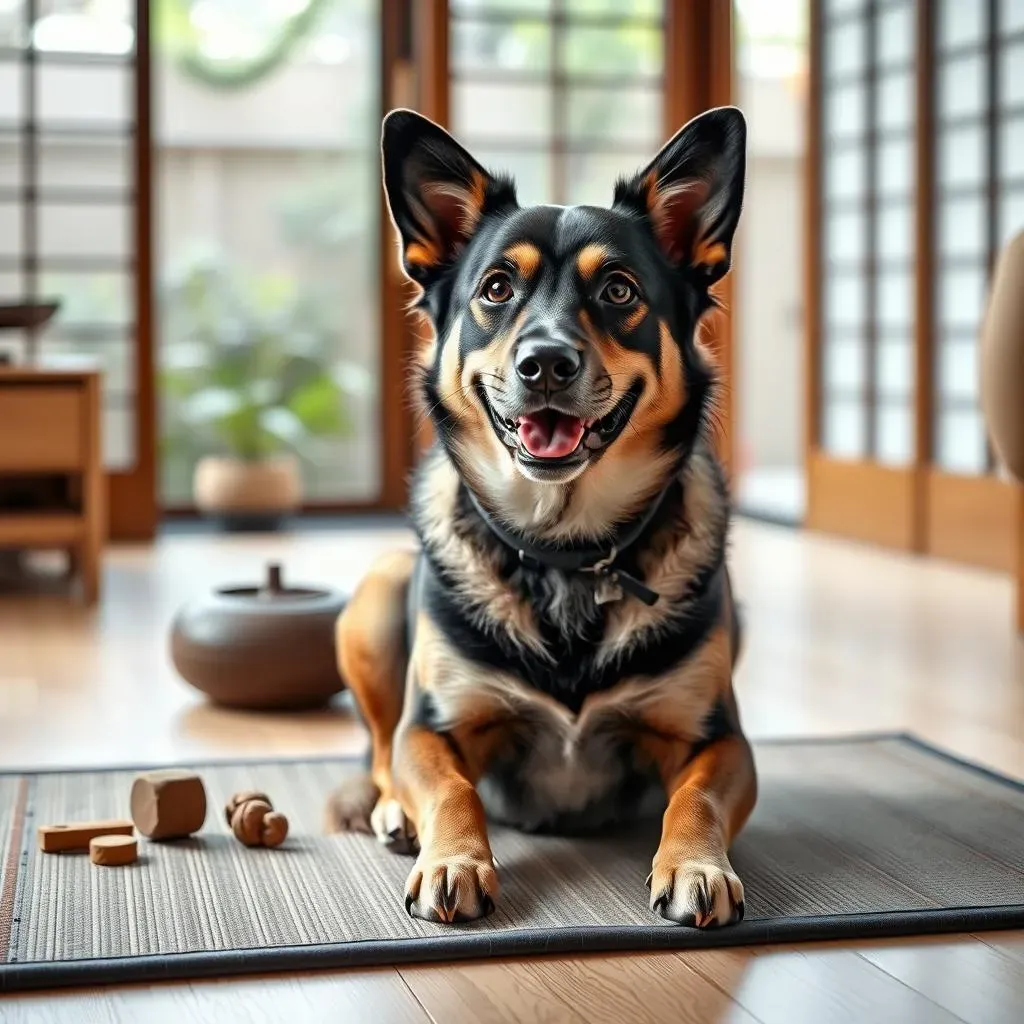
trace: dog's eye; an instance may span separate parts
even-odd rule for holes
[[[514,294],[509,276],[503,272],[495,272],[487,276],[482,285],[481,294],[486,301],[496,304],[501,304],[510,300]]]
[[[629,279],[621,275],[614,275],[606,283],[600,297],[602,301],[618,306],[629,305],[637,299],[638,295],[637,289]]]

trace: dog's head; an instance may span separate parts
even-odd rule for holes
[[[612,208],[547,206],[520,208],[512,181],[488,172],[441,128],[415,113],[399,109],[385,118],[382,141],[385,188],[400,238],[403,270],[422,289],[418,305],[431,319],[436,339],[422,354],[422,396],[442,444],[477,495],[518,528],[549,536],[601,535],[638,509],[684,461],[704,423],[713,375],[695,342],[695,327],[713,302],[708,289],[729,270],[733,236],[741,209],[745,158],[745,122],[738,109],[722,107],[690,121],[636,176],[616,183]]]

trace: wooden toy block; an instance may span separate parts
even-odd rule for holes
[[[92,838],[103,835],[114,835],[131,836],[134,830],[132,822],[123,820],[107,820],[101,821],[81,822],[40,826],[37,831],[39,846],[43,852],[52,853],[88,850]]]
[[[140,775],[133,782],[130,801],[132,818],[138,831],[152,840],[168,840],[188,837],[202,828],[207,813],[207,797],[201,777],[193,773],[177,770],[167,770]]]
[[[137,840],[132,836],[114,834],[98,836],[90,840],[89,847],[91,863],[103,866],[121,866],[133,863],[137,860],[138,854]]]

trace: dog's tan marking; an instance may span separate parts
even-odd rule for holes
[[[642,324],[648,313],[648,308],[644,303],[639,303],[635,309],[628,315],[622,325],[626,331],[631,333],[635,330]]]
[[[479,297],[474,296],[470,303],[470,310],[473,320],[481,330],[487,332],[491,330],[491,321],[483,307]]]
[[[601,267],[608,259],[608,249],[602,245],[596,244],[589,244],[578,253],[576,261],[580,276],[586,281],[591,280]]]
[[[504,257],[514,264],[522,276],[528,280],[532,279],[539,269],[542,258],[541,253],[538,247],[528,242],[519,242],[512,246],[503,253]]]
[[[396,789],[415,826],[421,850],[406,886],[407,903],[413,916],[446,922],[479,917],[489,912],[498,894],[498,883],[488,839],[484,808],[474,786],[486,761],[483,751],[488,737],[479,737],[476,745],[467,742],[473,735],[460,723],[455,747],[439,734],[414,722],[417,688],[436,694],[441,686],[450,684],[449,672],[460,670],[463,661],[424,613],[418,615],[407,683],[406,711],[395,740],[394,771]]]
[[[412,242],[405,248],[405,262],[412,266],[417,266],[429,269],[439,265],[441,261],[440,249],[432,242],[428,240],[418,242]]]
[[[371,786],[355,779],[356,785],[345,784],[329,799],[327,811],[327,830],[368,829],[374,804],[385,804],[394,799],[391,771],[392,739],[402,712],[405,677],[403,639],[405,631],[404,594],[416,556],[415,551],[397,551],[381,557],[358,586],[335,627],[339,673],[355,698],[370,732],[372,741]]]

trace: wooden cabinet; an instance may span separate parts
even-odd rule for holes
[[[105,485],[100,442],[100,378],[95,372],[61,372],[38,369],[11,369],[0,367],[0,547],[18,549],[63,548],[69,551],[80,576],[84,600],[91,605],[99,596],[102,547],[106,533]]]

